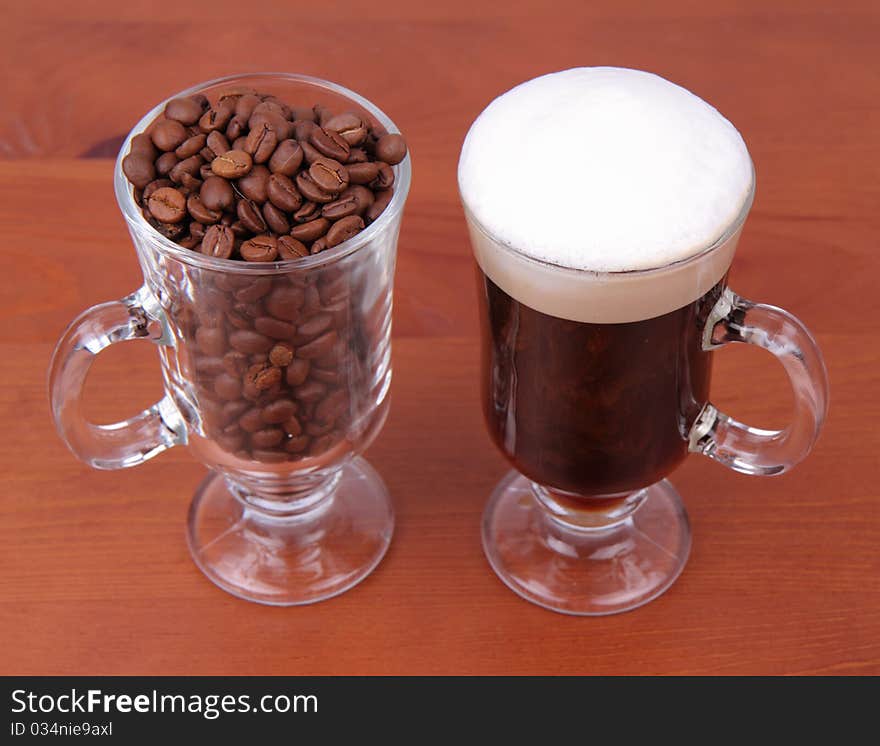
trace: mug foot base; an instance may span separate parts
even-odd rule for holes
[[[332,494],[306,513],[297,516],[275,517],[253,509],[230,492],[224,479],[219,473],[211,473],[198,488],[190,507],[187,528],[187,542],[195,563],[210,580],[222,589],[241,599],[269,605],[288,606],[315,603],[345,592],[361,581],[377,566],[389,546],[394,526],[393,508],[387,488],[375,470],[363,458],[355,458],[342,467],[340,477]]]
[[[666,479],[645,489],[643,503],[628,517],[613,526],[586,529],[567,526],[555,520],[536,498],[530,480],[512,470],[496,487],[485,510],[482,526],[483,547],[492,568],[505,584],[524,599],[550,610],[574,615],[595,616],[613,614],[634,609],[656,598],[671,586],[683,569],[690,551],[691,534],[685,509],[677,492]]]

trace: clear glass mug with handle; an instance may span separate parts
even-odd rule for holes
[[[395,167],[394,195],[382,214],[362,232],[338,246],[304,258],[262,264],[214,258],[186,249],[162,236],[144,219],[120,166],[132,139],[162,112],[167,100],[145,115],[123,143],[114,173],[115,190],[142,268],[145,285],[124,299],[95,306],[81,314],[60,338],[51,363],[49,384],[52,413],[60,436],[77,457],[97,469],[115,469],[137,465],[174,446],[183,444],[212,471],[196,491],[188,514],[187,539],[194,561],[215,584],[240,598],[272,605],[295,605],[319,601],[346,591],[369,574],[382,558],[390,542],[394,523],[392,504],[382,479],[359,454],[372,443],[386,419],[391,375],[390,342],[392,291],[398,236],[411,176],[409,157]],[[112,343],[135,339],[146,339],[157,345],[165,389],[163,400],[125,422],[97,426],[84,418],[80,401],[86,376],[96,355]],[[353,111],[391,133],[399,130],[373,103],[338,85],[305,76],[267,73],[232,76],[197,85],[170,98],[200,93],[212,98],[233,88],[250,87],[302,106],[321,104],[336,112]],[[286,366],[269,365],[266,360],[280,341],[295,352]]]
[[[813,337],[799,320],[780,308],[743,299],[727,287],[727,277],[754,194],[754,169],[743,209],[717,240],[690,258],[647,270],[607,272],[573,270],[528,257],[483,226],[462,197],[477,269],[482,337],[482,402],[490,436],[514,468],[495,488],[483,516],[482,535],[486,557],[504,583],[523,598],[555,611],[577,615],[605,615],[634,609],[662,594],[681,573],[690,551],[691,534],[682,499],[667,478],[691,452],[701,453],[739,472],[771,476],[787,471],[809,454],[824,422],[828,404],[828,381],[822,355]],[[718,410],[709,399],[712,351],[731,343],[746,343],[766,349],[779,359],[791,381],[795,406],[792,422],[779,432],[744,425]]]

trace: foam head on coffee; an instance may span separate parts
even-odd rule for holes
[[[741,214],[751,194],[753,174],[749,154],[740,134],[718,111],[692,93],[653,74],[627,69],[602,67],[572,69],[526,81],[493,101],[474,122],[463,145],[458,175],[478,262],[487,274],[508,293],[539,310],[576,320],[627,321],[645,318],[683,306],[706,292],[728,270],[736,240],[694,262],[681,263],[717,242]],[[598,316],[590,309],[595,300],[603,307]],[[647,275],[633,270],[655,270]]]

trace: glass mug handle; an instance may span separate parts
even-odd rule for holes
[[[797,318],[780,308],[743,299],[726,288],[709,316],[703,335],[703,350],[712,350],[733,342],[747,343],[768,350],[781,361],[789,377],[794,395],[794,416],[790,424],[781,430],[767,430],[750,427],[721,412],[709,402],[705,404],[690,431],[689,451],[701,453],[736,471],[748,474],[766,476],[784,473],[806,457],[817,439],[827,413],[829,389],[828,378],[822,355],[812,335]]]
[[[83,416],[81,398],[86,376],[98,353],[114,343],[136,339],[147,339],[162,345],[173,345],[173,338],[158,303],[146,288],[142,288],[135,293],[120,300],[93,306],[72,322],[58,342],[51,361],[49,375],[49,392],[51,409],[57,431],[70,450],[81,460],[93,467],[101,469],[115,469],[138,465],[169,448],[186,442],[186,429],[178,409],[167,394],[157,403],[129,420],[108,425],[94,425]]]

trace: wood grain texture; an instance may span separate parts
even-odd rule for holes
[[[4,481],[0,514],[0,674],[724,673],[880,673],[880,397],[880,347],[877,342],[880,130],[880,13],[875,2],[603,2],[505,3],[504,10],[471,2],[373,4],[366,19],[355,4],[250,3],[248,17],[228,24],[231,9],[206,15],[194,2],[167,8],[162,20],[152,20],[148,2],[22,3],[9,7],[0,67],[9,72],[0,120],[0,245],[3,259],[0,341],[0,412],[5,434],[0,460]],[[683,575],[666,595],[636,612],[603,619],[572,619],[544,611],[514,597],[490,571],[479,547],[479,520],[484,501],[506,467],[485,436],[477,399],[478,345],[471,261],[454,181],[458,149],[472,118],[498,93],[535,74],[580,64],[613,64],[654,70],[708,98],[742,130],[757,166],[759,189],[731,277],[741,295],[785,306],[813,329],[826,355],[832,384],[830,419],[812,457],[789,475],[768,479],[742,477],[695,456],[674,476],[692,519],[696,545]],[[393,402],[388,424],[368,455],[392,490],[399,521],[393,547],[374,575],[348,594],[314,607],[276,610],[236,601],[205,581],[188,557],[182,532],[188,501],[205,470],[178,448],[135,470],[98,473],[76,462],[57,439],[49,419],[44,378],[52,345],[68,321],[90,304],[124,295],[140,284],[138,267],[111,191],[112,161],[101,157],[153,102],[180,88],[220,74],[266,69],[307,72],[346,84],[379,103],[409,135],[415,179],[403,226],[395,303]],[[717,355],[712,398],[733,414],[759,425],[781,425],[791,405],[781,369],[765,354],[736,348]],[[157,398],[160,377],[151,345],[137,342],[105,353],[94,370],[88,405],[94,418],[109,422]]]

